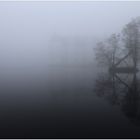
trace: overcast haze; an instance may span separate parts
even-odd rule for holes
[[[140,138],[140,118],[139,103],[140,82],[135,63],[134,64],[135,67],[132,67],[132,62],[137,62],[137,55],[133,56],[137,47],[137,35],[136,40],[132,40],[134,45],[134,51],[130,51],[132,48],[128,46],[125,53],[129,52],[129,56],[124,54],[121,58],[119,52],[123,53],[121,45],[116,52],[116,41],[113,37],[109,45],[110,49],[106,49],[108,53],[99,50],[96,56],[101,59],[112,63],[103,63],[106,65],[96,65],[95,55],[96,43],[106,40],[114,33],[120,33],[123,27],[133,19],[140,16],[140,2],[96,2],[91,2],[0,2],[0,109],[1,113],[0,118],[0,138],[26,139],[35,138],[53,139],[60,138],[81,138]],[[120,45],[124,44],[120,41]]]
[[[43,68],[50,64],[60,65],[63,64],[91,64],[94,58],[93,55],[94,55],[93,48],[97,42],[101,40],[106,38],[113,33],[119,33],[125,24],[126,24],[133,18],[139,16],[140,12],[140,2],[0,2],[0,20],[1,18],[0,27],[0,63],[1,67],[21,67],[23,66],[25,70],[27,66],[28,67],[34,67]]]

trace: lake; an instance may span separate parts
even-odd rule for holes
[[[139,122],[140,118],[138,110],[139,108],[139,98],[131,97],[130,93],[126,98],[127,92],[126,86],[116,81],[117,86],[119,91],[111,92],[114,90],[110,87],[111,83],[108,79],[109,76],[105,70],[99,72],[99,68],[94,64],[89,65],[76,65],[72,66],[68,65],[50,65],[39,71],[35,68],[29,71],[26,68],[26,72],[22,69],[6,69],[5,71],[1,71],[0,76],[1,77],[0,84],[0,109],[1,113],[0,118],[0,138],[140,138],[140,127]],[[125,80],[130,86],[132,81],[132,76],[129,76],[129,80]]]

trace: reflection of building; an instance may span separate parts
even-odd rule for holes
[[[119,105],[125,116],[128,116],[126,117],[135,124],[138,125],[140,125],[140,109],[139,102],[140,102],[139,98],[139,94],[140,90],[138,85],[140,82],[137,78],[136,73],[122,74],[118,74],[115,73],[111,74],[106,74],[101,76],[96,80],[96,84],[94,90],[96,92],[97,96],[103,97],[107,100],[113,105]]]

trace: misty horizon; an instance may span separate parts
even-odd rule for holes
[[[1,67],[24,67],[24,68],[33,66],[34,67],[41,67],[49,65],[74,65],[72,64],[79,65],[92,64],[94,57],[94,52],[93,48],[95,48],[97,42],[105,38],[111,34],[121,32],[122,27],[126,24],[133,18],[137,17],[139,12],[139,2],[1,2],[0,7],[0,15],[1,19],[0,28],[0,39],[1,53],[0,55],[1,59],[0,63]]]
[[[1,1],[0,4],[0,91],[0,138],[140,138],[139,127],[139,122],[140,118],[139,111],[139,91],[140,93],[139,84],[140,82],[137,67],[137,56],[140,54],[136,50],[140,45],[137,46],[139,38],[137,32],[140,26],[140,1],[103,1],[76,2],[36,1],[29,2]],[[122,31],[125,27],[126,31],[124,35]],[[133,21],[139,20],[139,24]],[[131,33],[133,30],[135,37]]]

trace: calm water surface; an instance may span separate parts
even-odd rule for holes
[[[140,129],[139,120],[140,118],[138,108],[139,110],[139,103],[138,98],[133,97],[132,98],[130,94],[126,97],[127,88],[116,81],[116,85],[119,87],[116,92],[112,92],[113,90],[110,86],[111,84],[107,77],[110,75],[105,74],[101,71],[99,75],[96,65],[76,66],[49,66],[40,72],[33,70],[30,72],[26,72],[20,69],[12,70],[2,71],[0,77],[0,109],[1,113],[0,118],[0,138],[140,138]],[[133,77],[129,76],[129,80],[125,80],[131,85],[131,81],[133,81]]]

